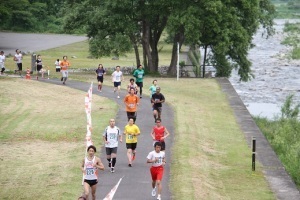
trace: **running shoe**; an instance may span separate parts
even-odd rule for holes
[[[117,98],[120,98],[120,96],[117,96]]]
[[[110,163],[109,161],[108,166],[111,167],[111,162]]]
[[[128,164],[128,167],[132,167],[132,164]]]
[[[155,187],[152,191],[151,196],[152,194],[152,197],[156,196],[156,189]]]
[[[135,160],[136,152],[133,152],[132,159],[132,161]]]
[[[112,174],[113,172],[114,174],[115,170],[112,166],[111,171]]]
[[[157,197],[157,200],[161,200],[161,196],[159,194]]]

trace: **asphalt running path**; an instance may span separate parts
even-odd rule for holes
[[[97,199],[102,200],[118,182],[123,176],[123,178],[114,196],[114,200],[152,200],[157,199],[151,196],[152,187],[151,186],[151,182],[152,182],[149,169],[151,165],[146,163],[148,153],[154,149],[152,146],[152,139],[150,135],[153,126],[155,125],[149,97],[143,96],[139,104],[136,123],[139,127],[141,131],[141,134],[138,138],[136,159],[133,163],[133,167],[128,167],[125,138],[123,138],[123,143],[119,143],[115,173],[111,173],[106,159],[105,148],[101,146],[101,159],[105,166],[104,172],[100,170],[99,178],[99,182],[97,185]],[[171,155],[170,150],[174,136],[174,114],[170,106],[166,103],[163,104],[162,119],[162,124],[170,131],[170,136],[166,140],[166,160],[167,162],[162,183],[163,185],[162,200],[168,200],[172,199],[169,187]],[[124,104],[123,99],[126,94],[125,90],[121,91],[121,98],[117,99],[117,95],[113,91],[113,87],[104,86],[101,93],[97,91],[97,84],[96,79],[93,85],[93,95],[97,95],[109,98],[114,101],[120,106],[116,118],[116,125],[120,128],[122,133],[127,122],[127,117]],[[60,85],[63,87],[69,87],[87,92],[90,86],[90,83],[79,82],[68,80],[64,86],[59,79],[44,79],[41,81],[53,84]],[[99,131],[101,132],[92,132],[92,135],[98,134],[102,134],[104,130]],[[99,119],[92,119],[92,124],[96,124]],[[97,102],[92,101],[92,106],[97,106]],[[169,97],[165,96],[167,103]],[[144,88],[146,94],[148,88]],[[82,138],[84,140],[85,136],[84,134]],[[83,98],[83,106],[84,104],[84,96]],[[103,81],[109,81],[107,79]],[[127,84],[125,82],[121,84]]]

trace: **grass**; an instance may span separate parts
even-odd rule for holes
[[[284,28],[284,32],[288,34],[287,35],[283,41],[282,40],[282,44],[289,46],[292,46],[293,48],[290,54],[292,54],[289,56],[293,59],[300,59],[300,45],[299,47],[300,39],[300,33],[299,35],[300,29],[300,23],[286,23]]]
[[[73,199],[82,191],[78,184],[81,180],[78,169],[83,147],[82,135],[85,131],[85,117],[83,107],[83,97],[85,93],[64,87],[16,79],[1,78],[0,90],[2,90],[0,103],[1,109],[0,113],[1,125],[5,128],[1,129],[1,158],[7,161],[12,153],[16,156],[12,163],[4,162],[0,167],[0,181],[2,188],[8,188],[0,191],[1,199],[37,199],[41,196],[45,199],[51,199],[62,196],[66,199]],[[170,184],[174,199],[275,199],[262,173],[262,170],[258,163],[257,171],[251,172],[251,151],[248,146],[224,94],[215,79],[180,79],[155,77],[160,85],[168,103],[175,109],[175,120],[174,145],[172,149],[171,177]],[[41,52],[44,60],[51,58],[51,64],[58,57],[65,54],[78,56],[70,61],[79,66],[89,66],[94,67],[103,62],[105,66],[124,65],[133,61],[123,57],[118,61],[111,61],[110,57],[99,60],[86,59],[88,49],[82,47],[87,44],[83,42]],[[99,97],[93,101],[102,101],[103,112],[93,112],[93,119],[103,117],[107,119],[115,115],[117,109],[115,103]],[[92,73],[71,73],[69,78],[84,81],[96,80]],[[11,166],[24,166],[24,168],[17,168],[12,177],[5,174],[4,170]],[[106,123],[94,123],[93,132],[102,131]],[[154,77],[146,77],[144,83],[146,89],[150,86]],[[160,60],[166,60],[170,57],[165,53]],[[108,81],[103,81],[107,86],[112,84]],[[10,180],[22,180],[19,184]],[[40,164],[35,161],[45,158]],[[166,50],[170,47],[165,46],[162,51]],[[98,110],[97,106],[92,106],[94,110]],[[14,193],[8,192],[14,187]],[[26,169],[27,174],[22,172]],[[29,95],[28,91],[33,91]],[[95,141],[100,141],[96,137]],[[67,160],[68,164],[64,164]]]
[[[300,18],[299,11],[299,3],[296,3],[296,1],[288,1],[276,0],[272,0],[273,3],[275,7],[276,11],[276,18],[281,19],[291,19]]]

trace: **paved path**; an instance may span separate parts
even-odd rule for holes
[[[151,195],[151,179],[149,169],[151,165],[146,163],[146,155],[155,148],[152,147],[152,139],[150,135],[151,129],[155,125],[149,97],[143,96],[140,103],[136,124],[138,125],[141,131],[141,135],[138,138],[137,153],[135,161],[133,163],[133,167],[128,167],[125,142],[119,144],[116,167],[115,168],[116,173],[111,173],[107,165],[107,161],[105,157],[105,148],[101,147],[101,159],[106,168],[104,172],[100,172],[97,193],[97,199],[102,200],[118,182],[120,178],[123,178],[113,199],[116,200],[151,200],[155,199]],[[163,180],[163,189],[162,198],[165,200],[172,200],[169,188],[170,172],[170,162],[171,158],[170,149],[172,145],[173,133],[174,133],[173,124],[174,115],[172,109],[166,103],[163,105],[162,124],[167,127],[171,135],[166,141],[167,148],[166,153],[166,157],[167,163]],[[124,95],[125,97],[125,91],[122,91],[120,99],[116,99],[117,95],[113,93],[113,88],[111,87],[104,86],[102,94],[97,91],[97,83],[94,83],[93,90],[93,94],[105,97],[115,101],[120,106],[116,118],[116,125],[121,129],[122,133],[127,122],[127,117],[123,100]],[[87,91],[91,83],[87,83],[67,80],[66,87]],[[46,79],[42,81],[54,84],[61,85],[64,87],[60,81],[56,79]],[[95,124],[99,119],[92,119],[92,123]],[[94,132],[91,134],[102,134],[103,130],[100,132]],[[97,102],[93,101],[93,105],[97,105]],[[168,97],[166,97],[166,102],[168,102]]]

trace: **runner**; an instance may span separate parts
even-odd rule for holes
[[[161,104],[165,102],[165,98],[164,95],[160,93],[160,87],[156,87],[156,93],[153,94],[151,100],[151,101],[153,108],[153,114],[155,121],[156,124],[156,119],[159,118],[161,119],[162,106],[163,105]]]
[[[128,122],[131,117],[134,121],[134,123],[135,123],[137,116],[137,107],[139,104],[140,99],[134,94],[135,91],[132,87],[130,90],[130,94],[127,94],[124,99],[123,101],[124,101],[126,108],[127,116],[128,120]]]
[[[156,91],[157,84],[157,80],[153,80],[152,85],[152,87],[151,85],[149,89],[150,93],[150,97],[152,97],[152,96]]]
[[[136,91],[133,93],[137,94],[138,90],[138,88],[137,84],[135,84],[133,77],[132,79],[131,77],[130,82],[127,86],[127,90],[129,94],[130,93],[130,89],[132,88]]]
[[[152,130],[151,135],[153,139],[153,144],[157,143],[155,142],[160,142],[162,146],[161,147],[161,151],[165,151],[165,147],[166,147],[164,139],[165,140],[170,134],[166,127],[162,126],[161,124],[161,120],[162,119],[158,118],[156,120],[156,126],[154,126]]]
[[[1,51],[0,54],[0,61],[1,75],[4,74],[5,68],[5,62],[6,58],[4,54],[4,51]]]
[[[71,66],[69,61],[67,60],[67,56],[63,56],[63,61],[60,62],[62,76],[61,80],[61,82],[62,80],[64,85],[68,77],[68,68]]]
[[[88,155],[84,158],[82,162],[81,169],[84,175],[84,185],[83,183],[84,189],[84,196],[87,197],[88,197],[90,192],[90,187],[91,189],[92,199],[95,200],[96,200],[96,191],[98,180],[98,169],[103,170],[104,170],[104,166],[100,159],[96,155],[95,157],[96,147],[92,145],[90,145],[87,149]]]
[[[143,78],[145,74],[143,68],[142,64],[141,66],[140,64],[137,69],[134,72],[133,76],[136,77],[136,83],[139,88],[140,96],[140,98],[142,98],[142,94],[143,82]]]
[[[111,173],[114,173],[115,171],[116,157],[117,155],[118,141],[122,142],[122,135],[119,128],[116,126],[115,125],[115,121],[114,119],[110,119],[109,124],[110,124],[105,130],[103,134],[103,139],[105,144],[106,150],[107,159],[109,163],[109,165],[108,165],[111,169]]]
[[[98,91],[101,92],[102,92],[102,86],[103,82],[104,74],[106,74],[106,73],[105,69],[104,69],[102,64],[100,64],[99,63],[98,68],[95,72],[97,76],[98,86]]]
[[[127,125],[125,126],[124,131],[124,135],[126,135],[126,143],[128,162],[129,163],[128,166],[131,167],[132,167],[132,162],[135,158],[136,153],[137,141],[137,136],[140,135],[140,131],[139,127],[135,124],[134,125],[134,120],[131,118],[130,118]]]
[[[22,77],[22,61],[23,57],[20,50],[18,49],[16,49],[16,53],[14,57],[14,61],[15,61],[17,66],[17,70],[15,70],[15,74],[18,70],[20,76]]]
[[[44,73],[42,67],[43,69],[43,63],[42,62],[41,55],[37,55],[37,58],[35,64],[37,72],[36,79],[38,80],[39,73],[43,74],[42,75],[42,78],[44,78]]]
[[[154,148],[155,150],[150,152],[147,157],[147,163],[152,163],[152,168],[151,166],[150,171],[152,179],[152,190],[151,194],[153,197],[156,196],[156,185],[158,189],[158,191],[157,200],[161,200],[162,185],[161,183],[162,177],[163,179],[164,165],[166,164],[165,157],[165,152],[161,151],[161,144],[160,142],[156,142],[154,146]]]
[[[121,81],[123,81],[123,74],[120,70],[120,66],[116,66],[116,70],[113,72],[111,76],[112,76],[112,81],[114,84],[114,92],[118,91],[117,92],[118,94],[117,98],[120,98],[120,93]]]

